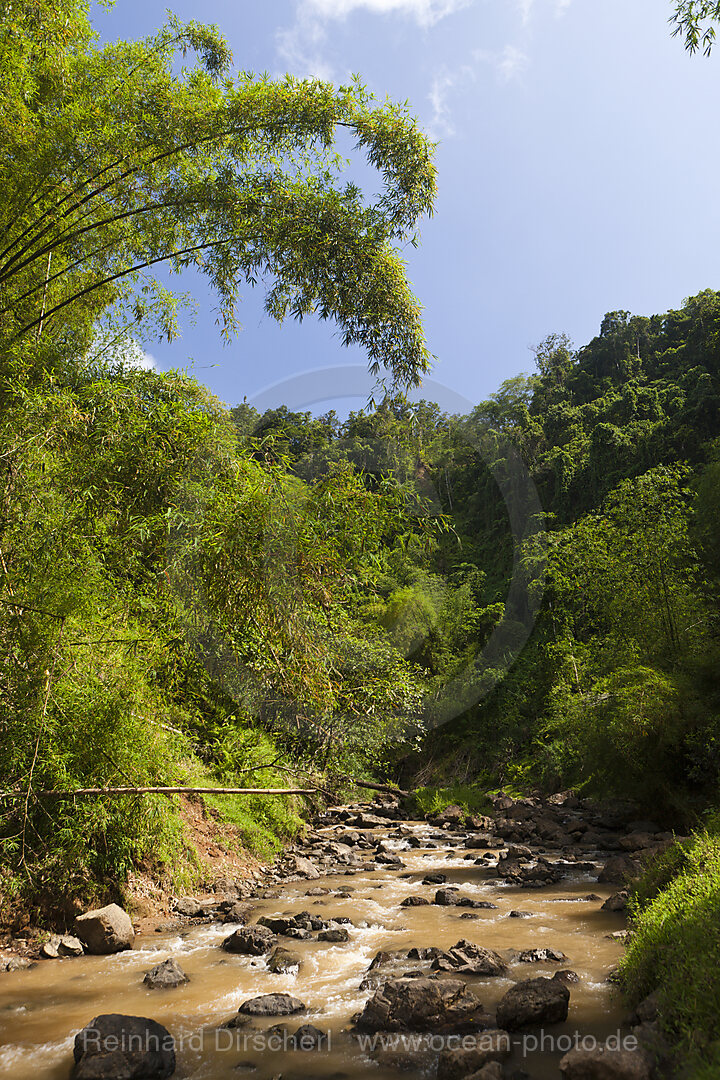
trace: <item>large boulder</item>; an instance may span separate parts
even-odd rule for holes
[[[122,908],[115,904],[111,904],[105,907],[93,910],[77,917],[75,921],[76,935],[85,946],[88,952],[98,955],[112,954],[132,948],[135,936],[134,929],[130,917]]]
[[[285,862],[286,867],[291,874],[308,879],[314,880],[320,877],[320,872],[315,864],[305,857],[297,855],[289,855]]]
[[[490,1025],[479,998],[469,992],[465,983],[454,980],[441,981],[425,977],[408,979],[393,979],[384,983],[367,1003],[357,1022],[357,1030],[372,1032],[378,1031],[397,1032],[413,1031],[440,1034],[454,1032],[469,1032],[481,1030]]]
[[[238,954],[258,956],[269,952],[277,943],[277,935],[268,927],[257,925],[253,925],[240,928],[222,942],[222,947],[225,951]]]
[[[521,982],[512,987],[503,997],[497,1007],[497,1026],[507,1030],[515,1030],[527,1025],[563,1022],[567,1019],[570,993],[566,986],[559,980],[542,977]]]
[[[174,902],[172,908],[173,912],[183,917],[195,918],[201,915],[202,911],[202,905],[200,901],[193,897],[186,896],[178,899]]]
[[[561,1060],[559,1066],[565,1080],[651,1080],[652,1070],[649,1058],[641,1051],[598,1048],[591,1050],[575,1049],[566,1054]]]
[[[487,949],[465,940],[461,940],[446,953],[449,964],[463,974],[485,976],[497,976],[505,974],[508,970],[508,966],[501,956],[495,951]],[[450,970],[443,966],[444,956],[434,961],[433,966],[436,970]]]
[[[168,958],[147,972],[143,980],[144,985],[152,989],[172,989],[189,982],[189,978],[175,959]]]
[[[432,824],[440,826],[447,824],[458,826],[464,824],[467,817],[467,812],[458,805],[454,804],[448,806],[439,813],[430,816],[429,819]]]
[[[638,877],[642,869],[640,861],[627,855],[617,855],[610,858],[605,864],[599,874],[597,880],[601,883],[615,883],[623,885]]]
[[[286,994],[269,994],[255,997],[244,1002],[239,1008],[238,1012],[243,1015],[266,1017],[284,1016],[291,1015],[304,1011],[306,1007],[304,1003],[298,999]]]
[[[607,898],[603,904],[601,910],[616,912],[623,912],[627,909],[628,901],[628,890],[624,889],[619,891]]]
[[[75,1038],[73,1080],[164,1080],[174,1074],[176,1066],[174,1041],[167,1029],[151,1019],[115,1014],[103,1014],[93,1019]]]

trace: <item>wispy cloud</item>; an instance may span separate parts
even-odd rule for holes
[[[299,12],[295,24],[291,27],[279,30],[276,35],[276,47],[278,57],[285,70],[299,77],[324,79],[330,81],[334,78],[333,66],[324,54],[327,41],[327,33],[322,23],[310,15]]]
[[[525,52],[513,45],[507,45],[503,50],[492,57],[491,61],[501,82],[508,83],[520,77],[528,65],[530,59]]]
[[[301,6],[323,19],[343,19],[355,11],[362,10],[377,14],[388,14],[397,13],[414,19],[420,26],[427,27],[434,25],[444,18],[472,4],[475,0],[304,0]]]
[[[456,133],[452,118],[449,99],[452,93],[457,89],[459,80],[457,74],[452,74],[444,70],[435,74],[428,97],[432,110],[430,120],[426,126],[428,135],[433,139],[452,136]]]
[[[541,0],[516,0],[520,16],[521,22],[523,27],[527,27],[530,23],[536,7]],[[555,16],[560,18],[571,5],[574,0],[550,0],[554,9]]]
[[[518,4],[522,25],[525,26],[529,24],[535,0],[518,0]]]
[[[499,83],[506,84],[519,79],[529,63],[529,58],[522,50],[513,45],[508,44],[500,51],[480,50],[473,50],[471,62],[451,70],[444,67],[435,73],[428,96],[432,111],[425,128],[432,139],[453,136],[456,132],[451,107],[451,98],[465,91],[478,80],[482,67],[490,68]]]
[[[290,27],[281,29],[275,34],[278,57],[285,69],[298,76],[332,79],[335,73],[332,63],[327,55],[328,41],[328,23],[342,21],[354,13],[362,11],[380,16],[395,15],[408,18],[421,28],[428,29],[443,19],[473,4],[476,0],[298,0],[295,11],[295,21]]]

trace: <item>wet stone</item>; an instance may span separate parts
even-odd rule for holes
[[[238,1012],[245,1015],[262,1017],[285,1016],[305,1011],[306,1007],[304,1003],[298,999],[286,994],[270,994],[257,996],[246,1001],[240,1006]]]

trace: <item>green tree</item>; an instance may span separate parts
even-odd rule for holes
[[[206,275],[217,297],[219,322],[226,336],[236,328],[239,284],[267,283],[266,308],[274,318],[316,316],[337,321],[343,342],[364,347],[374,374],[385,368],[401,383],[416,383],[429,363],[417,302],[410,289],[397,247],[415,242],[418,218],[431,212],[436,184],[430,146],[404,105],[378,104],[359,82],[337,88],[326,82],[230,73],[231,55],[219,30],[171,18],[151,39],[98,46],[84,0],[34,0],[18,5],[2,0],[0,7],[0,93],[3,103],[0,173],[0,350],[25,368],[49,366],[47,337],[64,356],[88,348],[100,319],[112,305],[132,325],[154,316],[161,334],[175,334],[177,300],[152,275],[161,263],[178,273],[190,266]],[[358,185],[342,176],[346,161],[338,152],[350,140],[382,178],[380,195],[365,196]],[[188,53],[196,58],[190,67],[182,62]]]

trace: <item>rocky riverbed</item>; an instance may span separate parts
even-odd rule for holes
[[[0,957],[0,1072],[10,1080],[89,1080],[122,1076],[211,1080],[323,1077],[349,1080],[368,1075],[384,1080],[402,1072],[444,1080],[471,1076],[476,1080],[560,1080],[645,1080],[665,1074],[642,1046],[663,1050],[651,1001],[630,1018],[611,979],[625,937],[625,886],[647,854],[673,840],[656,822],[642,821],[628,804],[591,805],[566,792],[546,800],[497,798],[491,815],[469,816],[456,806],[429,820],[409,820],[393,798],[325,810],[300,842],[266,870],[264,884],[226,881],[213,896],[176,898],[172,918],[137,935],[117,913],[78,921],[71,935],[58,935],[43,943],[44,958],[21,946]],[[151,1032],[164,1031],[168,1044],[143,1058],[121,1044],[132,1028],[139,1042]],[[110,1058],[103,1039],[121,1043]]]

